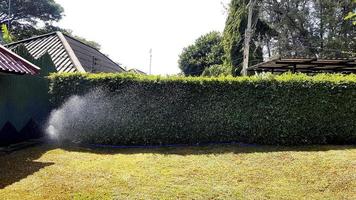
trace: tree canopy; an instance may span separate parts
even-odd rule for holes
[[[52,22],[60,20],[62,18],[64,10],[60,5],[53,0],[11,0],[11,5],[9,5],[9,1],[0,1],[0,24],[8,24],[12,34],[17,40],[24,39],[30,35],[34,35],[38,33],[45,32],[49,32],[46,30],[55,28],[49,24]],[[39,30],[37,26],[39,22],[45,24],[45,28],[40,29]],[[10,8],[10,16],[9,13],[9,6]]]
[[[231,75],[231,70],[230,66],[222,64],[220,65],[213,65],[207,68],[203,71],[202,76],[210,77],[214,77],[225,76]]]
[[[329,57],[350,57],[351,53],[356,49],[356,44],[355,40],[356,34],[356,30],[351,21],[344,20],[344,18],[354,7],[352,0],[282,0],[278,1],[272,0],[261,0],[260,5],[261,15],[259,16],[274,29],[279,34],[274,38],[273,47],[274,53],[283,56],[306,56]]]
[[[291,56],[326,57],[348,57],[355,56],[354,50],[356,49],[356,28],[353,24],[353,20],[354,14],[350,13],[354,8],[353,0],[257,0],[257,4],[254,10],[253,19],[253,26],[254,34],[251,41],[250,66],[262,61],[263,55],[267,57],[278,56],[286,57]],[[243,61],[244,38],[247,25],[248,6],[249,0],[231,0],[228,9],[228,15],[225,28],[223,41],[225,53],[225,64],[232,66],[234,76],[238,75]],[[347,15],[350,20],[344,20]]]
[[[232,66],[232,75],[239,75],[242,69],[243,55],[243,49],[245,41],[244,38],[247,27],[248,5],[249,0],[232,0],[229,5],[228,12],[228,17],[226,21],[223,41],[225,53],[225,64]],[[270,28],[268,24],[267,24],[259,18],[259,12],[257,7],[253,19],[253,24],[255,28],[255,32],[252,39],[250,51],[250,58],[251,64],[255,64],[263,61],[262,42],[267,40],[275,35],[275,31]]]
[[[100,44],[94,41],[89,40],[85,38],[74,35],[71,30],[52,25],[52,22],[61,20],[64,14],[64,9],[57,3],[53,0],[11,0],[10,11],[10,16],[9,13],[9,8],[8,1],[0,1],[0,24],[11,25],[8,27],[11,31],[12,39],[16,40],[20,40],[28,38],[39,35],[50,33],[56,31],[60,31],[69,35],[75,38],[88,45],[100,50],[101,46]],[[45,25],[43,26],[38,26],[39,22]]]
[[[348,14],[345,18],[345,20],[350,20],[354,23],[352,24],[356,26],[356,8],[354,9],[348,13]],[[356,0],[353,0],[353,3],[356,4]]]
[[[194,44],[187,47],[183,49],[183,51],[179,57],[179,66],[180,68],[186,76],[201,76],[205,69],[210,67],[214,65],[219,65],[223,64],[223,59],[224,52],[222,44],[222,35],[218,32],[211,32],[202,36],[196,40]]]

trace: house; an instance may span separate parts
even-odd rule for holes
[[[305,73],[309,74],[324,73],[342,73],[347,74],[356,73],[356,58],[278,58],[265,62],[252,66],[248,70],[249,72],[253,72],[257,73],[261,72],[282,73],[289,71],[293,73]]]
[[[25,74],[34,75],[38,73],[40,69],[36,66],[26,60],[18,55],[7,49],[4,46],[0,45],[0,75],[5,75],[12,74],[23,75]]]
[[[60,73],[65,72],[86,72],[97,73],[101,72],[110,73],[119,73],[125,71],[120,65],[116,63],[107,56],[102,53],[96,49],[68,35],[64,34],[60,32],[51,33],[34,37],[6,45],[6,47],[12,50],[17,50],[15,49],[21,46],[25,46],[29,53],[36,59],[37,59],[47,53],[49,54],[55,66],[56,71]]]

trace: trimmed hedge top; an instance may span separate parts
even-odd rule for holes
[[[255,83],[262,82],[300,82],[323,83],[331,83],[335,84],[352,83],[356,83],[356,74],[345,75],[341,74],[320,74],[313,76],[308,76],[304,74],[297,74],[287,73],[280,75],[276,75],[268,74],[255,76],[243,77],[222,76],[220,77],[194,77],[172,76],[163,76],[147,75],[143,75],[132,73],[100,73],[96,74],[84,73],[54,73],[49,76],[49,80],[72,79],[70,78],[95,81],[114,80],[129,81],[127,80],[142,82],[155,82],[153,83],[167,82],[197,83],[201,84],[210,83],[214,84],[217,83],[230,83],[251,82]]]

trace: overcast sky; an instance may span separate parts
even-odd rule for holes
[[[54,0],[64,7],[65,11],[65,17],[58,23],[61,27],[73,30],[75,35],[99,42],[102,46],[103,53],[107,54],[114,60],[130,68],[136,68],[148,73],[149,63],[149,49],[153,48],[153,67],[152,72],[155,74],[175,74],[180,72],[178,65],[178,57],[183,48],[191,44],[201,35],[214,30],[218,31],[222,31],[224,27],[226,17],[226,13],[223,4],[227,4],[228,0],[99,0]]]

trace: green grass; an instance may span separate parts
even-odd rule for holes
[[[0,199],[356,199],[356,146],[327,146],[286,148],[278,147],[250,147],[228,146],[169,148],[149,150],[139,149],[113,150],[108,151],[100,150],[91,150],[80,148],[59,148],[47,146],[39,146],[0,157]]]

